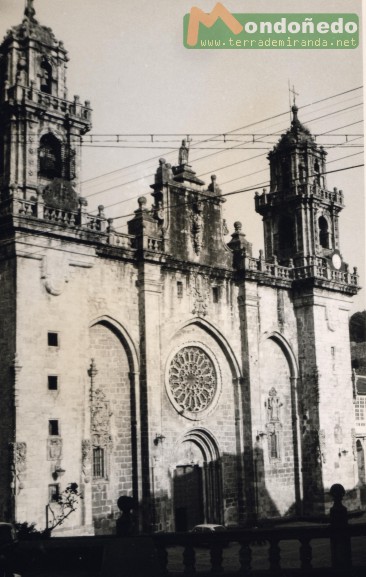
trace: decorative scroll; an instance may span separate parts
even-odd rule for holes
[[[57,461],[61,459],[62,457],[62,439],[58,437],[50,437],[47,441],[47,459],[51,461]]]
[[[184,410],[195,413],[205,410],[211,403],[215,395],[217,388],[217,378],[215,369],[211,360],[201,348],[194,346],[182,348],[174,357],[171,363],[169,371],[169,386],[175,402]]]
[[[352,445],[352,449],[353,457],[354,461],[357,461],[357,439],[356,432],[354,428],[351,429]]]
[[[84,482],[87,483],[90,481],[91,467],[91,441],[87,439],[82,441],[82,474],[84,478]]]
[[[16,442],[10,444],[10,449],[11,471],[12,477],[11,484],[11,488],[14,494],[16,493],[18,494],[24,487],[24,479],[26,471],[27,446],[25,442]]]
[[[318,448],[318,461],[324,463],[325,465],[326,461],[326,451],[325,430],[321,429],[317,431],[318,435],[318,440],[317,438],[318,445],[317,450]]]
[[[102,390],[98,389],[92,394],[91,413],[91,427],[92,441],[93,445],[105,448],[111,446],[112,440],[110,433],[110,418],[113,414],[110,410],[110,404]]]
[[[42,276],[47,292],[54,296],[58,296],[63,292],[65,285],[69,280],[69,264],[65,255],[63,252],[55,251],[48,251],[47,255],[43,257],[43,267]]]

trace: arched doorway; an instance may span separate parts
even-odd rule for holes
[[[222,523],[222,479],[221,462],[216,442],[208,432],[202,429],[194,429],[185,435],[176,451],[173,478],[174,518],[176,531],[186,531],[201,523]]]

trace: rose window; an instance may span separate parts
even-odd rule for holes
[[[171,363],[169,371],[169,385],[172,396],[175,402],[184,410],[197,413],[206,409],[212,401],[215,395],[217,387],[217,380],[215,368],[211,360],[205,352],[199,347],[192,346],[181,349],[174,357]]]

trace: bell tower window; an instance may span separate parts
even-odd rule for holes
[[[61,160],[61,143],[53,134],[48,134],[41,137],[39,152],[39,176],[51,179],[54,178],[61,177],[62,164]]]
[[[322,247],[328,249],[330,248],[329,229],[327,220],[322,216],[321,216],[318,221],[319,227],[319,242],[321,246]]]
[[[278,239],[280,255],[279,256],[285,257],[290,257],[294,250],[295,240],[294,233],[293,220],[289,216],[285,216],[280,219],[278,227]]]
[[[314,171],[315,179],[318,185],[320,186],[320,169],[318,161],[316,160],[314,164]]]
[[[41,65],[41,78],[40,87],[41,91],[47,94],[52,94],[52,67],[50,63],[46,60],[42,60]]]
[[[286,158],[282,163],[282,189],[283,187],[282,193],[288,193],[291,186],[291,174],[290,161]]]

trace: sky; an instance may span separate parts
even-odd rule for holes
[[[362,90],[358,89],[363,83],[361,47],[351,50],[193,50],[184,49],[182,38],[183,17],[194,5],[209,13],[216,4],[214,0],[35,0],[36,16],[41,23],[50,27],[69,52],[68,83],[70,101],[76,93],[83,100],[90,100],[93,111],[92,145],[86,137],[83,150],[81,194],[88,199],[90,212],[103,203],[108,217],[115,217],[115,226],[123,232],[129,217],[137,207],[137,196],[148,196],[159,156],[177,164],[180,140],[186,135],[191,135],[190,163],[199,176],[208,183],[214,173],[224,193],[244,188],[264,188],[269,178],[267,154],[290,123],[289,84],[295,87],[300,120],[316,135],[332,130],[332,136],[318,136],[318,142],[328,150],[328,171],[363,164]],[[349,267],[358,266],[361,286],[365,286],[365,240],[364,167],[332,173],[328,177],[328,188],[338,187],[344,191],[346,207],[340,217],[340,249]],[[362,0],[221,0],[230,12],[308,12],[361,13]],[[254,257],[263,246],[262,218],[254,212],[254,190],[229,196],[224,206],[224,216],[232,234],[234,221],[240,220],[248,240],[253,243]],[[21,22],[25,0],[0,0],[0,37],[11,26]],[[245,150],[216,150],[238,145],[238,141],[254,140],[239,134],[265,134],[278,132],[278,136],[263,137]],[[355,298],[353,310],[366,309],[365,290]],[[199,145],[211,135],[231,133],[232,142],[223,143],[223,137]],[[121,136],[119,144],[102,135],[138,135],[131,137]],[[287,113],[275,119],[263,121],[282,113]]]

